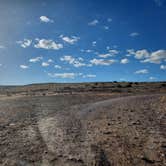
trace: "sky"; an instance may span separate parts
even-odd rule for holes
[[[55,82],[95,82],[99,81],[103,82],[108,81],[166,81],[166,0],[74,0],[0,0],[0,85],[19,85],[36,83]]]

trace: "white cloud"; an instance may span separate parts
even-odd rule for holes
[[[146,74],[150,72],[146,69],[140,69],[142,70],[138,70],[134,73],[137,74]]]
[[[163,61],[166,61],[166,50],[160,50],[153,52],[149,55],[151,56],[149,56],[145,59],[140,62],[147,62],[152,63],[159,64]]]
[[[73,56],[67,55],[62,57],[59,59],[62,61],[70,62],[68,63],[72,64],[74,62],[75,58],[71,57]]]
[[[60,58],[61,62],[62,61],[68,62],[67,63],[71,64],[75,67],[79,67],[86,66],[86,64],[82,62],[84,61],[83,58],[79,57],[80,58],[75,58],[69,55],[67,55]]]
[[[141,35],[137,32],[133,32],[128,35],[131,37],[135,37]]]
[[[84,52],[89,53],[93,52],[93,50],[87,49],[88,50],[84,50]]]
[[[49,76],[55,78],[66,78],[73,79],[79,74],[75,73],[48,73]]]
[[[54,61],[52,59],[48,59],[48,63],[53,63]]]
[[[104,26],[105,31],[106,30],[109,30],[109,27],[108,26]]]
[[[112,22],[112,19],[110,18],[107,19],[108,22]]]
[[[95,26],[100,22],[96,19],[88,23],[89,26]]]
[[[22,40],[24,41],[18,41],[15,43],[20,44],[21,47],[26,48],[30,46],[32,42],[32,40],[26,39]]]
[[[50,23],[48,22],[52,23],[55,22],[46,16],[40,16],[40,20],[41,22]]]
[[[95,78],[97,76],[93,74],[87,74],[82,76],[84,77],[82,78]]]
[[[161,64],[160,69],[165,70],[166,70],[166,65],[162,65]]]
[[[110,46],[107,46],[106,49],[109,50],[110,48]]]
[[[60,35],[60,38],[64,41],[70,44],[74,44],[81,38],[74,36],[68,37],[66,36]]]
[[[129,60],[126,58],[122,59],[121,59],[120,63],[122,64],[126,64],[129,63]]]
[[[112,64],[118,61],[112,59],[108,60],[102,59],[93,59],[89,61],[91,62],[90,63],[94,65],[103,65],[107,66]]]
[[[119,53],[119,51],[112,49],[111,49],[107,52],[109,53],[103,54],[98,54],[99,57],[104,58],[115,56]]]
[[[135,55],[133,56],[137,59],[140,59],[142,63],[148,63],[146,62],[152,63],[159,64],[163,61],[166,61],[166,50],[159,50],[152,52],[148,52],[146,49],[135,51],[132,49],[126,51],[129,53],[125,56]]]
[[[47,62],[42,62],[41,66],[42,65],[44,67],[48,67],[50,64]]]
[[[96,41],[93,41],[92,44],[93,47],[95,47],[97,43]]]
[[[135,53],[134,49],[128,49],[126,50],[127,54],[126,56],[128,56],[128,57],[132,55],[135,55]]]
[[[54,65],[54,68],[59,69],[63,68],[59,65]]]
[[[33,58],[29,59],[29,62],[35,63],[38,62],[44,58],[40,56],[40,57]]]
[[[44,67],[48,67],[50,64],[51,63],[55,62],[51,59],[46,60],[48,61],[42,62],[41,66],[42,65]]]
[[[149,77],[150,80],[156,80],[156,77],[151,77],[153,76]]]
[[[106,58],[112,56],[108,53],[104,54],[99,54],[98,56],[102,58]]]
[[[112,56],[116,55],[120,52],[118,50],[110,49],[109,52]]]
[[[148,58],[149,56],[149,52],[145,49],[141,50],[139,50],[134,53],[135,54],[135,58],[138,59]]]
[[[58,50],[64,47],[63,46],[63,45],[59,43],[55,43],[53,40],[41,39],[35,39],[39,42],[33,46],[36,48],[49,49]]]
[[[20,68],[24,69],[28,69],[30,67],[26,65],[20,65]]]
[[[83,49],[79,50],[82,52],[89,53],[94,52],[94,50],[86,49],[88,50]]]

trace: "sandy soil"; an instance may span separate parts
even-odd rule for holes
[[[162,166],[166,165],[166,94],[158,94],[131,96],[96,93],[96,94],[84,94],[29,97],[6,97],[0,99],[0,165],[3,166],[145,166],[147,165]]]

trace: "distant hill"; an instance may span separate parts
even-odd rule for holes
[[[39,95],[43,94],[47,95],[49,93],[70,93],[89,92],[120,92],[137,93],[152,92],[165,92],[166,90],[166,82],[118,82],[114,81],[116,82],[103,82],[83,83],[52,83],[36,84],[32,84],[20,86],[0,86],[0,94],[3,95],[7,94],[8,95],[16,94],[33,95]]]

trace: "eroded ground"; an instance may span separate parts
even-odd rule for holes
[[[85,94],[74,94],[50,96],[30,97],[9,97],[0,99],[0,165],[3,166],[113,166],[140,166],[149,165],[162,166],[166,165],[166,95],[162,94],[156,94],[132,96],[127,96],[97,93]]]

